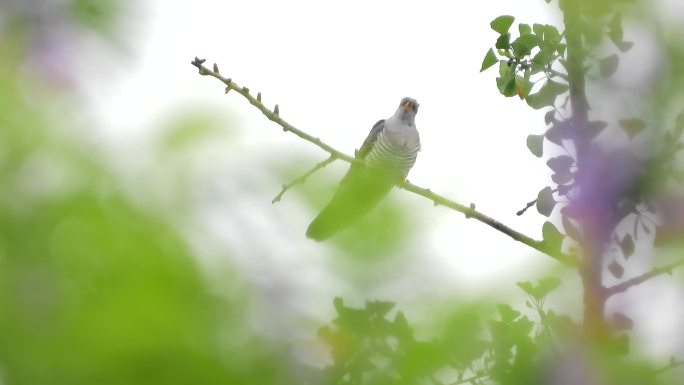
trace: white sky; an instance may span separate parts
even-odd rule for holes
[[[483,56],[496,37],[488,23],[499,14],[517,14],[529,22],[558,22],[550,15],[555,9],[541,1],[518,2],[490,1],[486,6],[469,6],[466,15],[462,6],[455,2],[351,1],[336,4],[317,1],[256,1],[242,2],[198,1],[194,2],[154,2],[136,27],[135,54],[127,68],[118,67],[114,87],[99,106],[113,139],[128,141],[144,134],[170,110],[205,103],[223,108],[238,118],[240,129],[258,145],[291,146],[284,150],[307,155],[314,161],[325,159],[326,154],[307,143],[289,138],[236,95],[224,96],[220,82],[198,76],[188,62],[196,55],[218,63],[222,73],[255,92],[260,89],[266,104],[279,104],[282,118],[350,154],[361,144],[374,122],[392,114],[402,96],[413,96],[422,104],[417,119],[423,147],[409,180],[465,204],[474,202],[480,210],[538,239],[543,218],[532,212],[520,218],[514,214],[547,183],[547,167],[524,147],[527,134],[544,132],[543,113],[531,110],[521,100],[499,97],[494,81],[496,71],[478,73]],[[448,269],[462,269],[464,275],[476,280],[497,266],[506,273],[511,266],[544,259],[506,237],[444,208],[434,210],[434,248],[448,255],[457,251],[491,256],[466,262],[459,258],[450,258]],[[272,185],[275,194],[280,185]]]
[[[374,122],[392,114],[402,96],[413,96],[421,105],[417,118],[423,149],[408,179],[463,204],[474,202],[479,210],[539,240],[544,219],[532,209],[522,217],[514,215],[550,181],[545,159],[537,159],[525,148],[526,135],[544,132],[543,112],[533,110],[517,98],[506,99],[499,95],[495,85],[496,69],[479,74],[482,58],[497,36],[488,23],[498,15],[514,14],[519,22],[560,24],[555,5],[540,0],[468,2],[442,1],[220,1],[200,0],[189,2],[156,0],[142,10],[131,32],[135,34],[129,59],[92,72],[95,116],[103,122],[106,137],[120,153],[149,139],[151,127],[158,126],[172,112],[205,105],[226,111],[238,124],[241,145],[225,161],[221,191],[239,190],[238,181],[253,182],[244,168],[258,164],[258,155],[269,151],[296,154],[316,162],[327,157],[324,152],[281,131],[236,94],[223,95],[223,85],[214,79],[199,77],[190,62],[196,55],[218,65],[222,73],[255,93],[260,90],[267,105],[279,104],[282,118],[350,154],[360,145]],[[353,284],[322,278],[314,272],[331,267],[320,256],[327,246],[306,240],[304,233],[313,212],[293,217],[287,214],[302,209],[292,193],[276,206],[269,199],[278,192],[283,179],[265,187],[269,195],[234,203],[207,215],[207,225],[226,246],[244,251],[239,263],[260,282],[268,281],[266,293],[293,294],[292,303],[330,313],[332,297],[354,291]],[[495,286],[517,294],[514,282],[535,278],[538,271],[556,266],[552,260],[473,220],[443,208],[433,208],[425,199],[400,191],[392,192],[420,211],[431,228],[420,246],[423,266],[404,282],[393,282],[370,291],[378,298],[390,298],[397,285],[416,285],[418,292],[445,298],[466,290],[473,298]],[[271,244],[251,244],[259,229],[278,235],[270,238]],[[342,173],[341,166],[321,171]]]

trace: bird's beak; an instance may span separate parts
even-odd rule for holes
[[[413,105],[411,101],[408,101],[403,104],[403,107],[408,110],[413,109]]]

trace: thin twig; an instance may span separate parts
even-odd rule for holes
[[[559,77],[567,81],[569,80],[568,75],[553,69],[549,67],[544,71],[553,76]]]
[[[476,210],[474,204],[467,207],[432,192],[428,189],[417,186],[406,181],[396,184],[401,188],[427,198],[436,204],[447,207],[462,213],[468,218],[473,218],[505,234],[514,239],[567,265],[577,265],[576,259],[550,247],[544,242],[535,240]],[[226,92],[233,90],[240,94],[259,110],[270,120],[282,127],[283,131],[292,133],[324,150],[336,159],[340,159],[350,163],[361,163],[363,162],[334,148],[318,138],[298,129],[280,117],[280,112],[277,104],[273,111],[267,108],[262,102],[251,95],[248,88],[239,86],[229,78],[225,78],[219,73],[211,70],[203,65],[204,59],[196,58],[190,63],[198,68],[200,75],[207,75],[218,79],[226,85]]]
[[[659,267],[657,267],[644,274],[637,276],[623,282],[610,287],[605,290],[605,296],[608,298],[613,295],[624,292],[630,288],[638,285],[650,279],[662,274],[671,274],[672,270],[680,266],[684,265],[684,257],[669,264]]]
[[[673,356],[667,366],[654,370],[653,373],[654,375],[658,375],[663,373],[664,372],[675,369],[679,367],[684,366],[684,360],[675,360]]]
[[[517,212],[516,214],[517,216],[521,216],[523,214],[531,207],[537,203],[538,199],[538,198],[535,199],[527,203],[525,207]],[[560,186],[550,191],[553,193],[559,192],[561,188]]]
[[[563,79],[568,82],[569,78],[568,75],[553,69],[549,66],[543,70],[549,79],[552,75]],[[514,65],[519,66],[523,69],[531,68],[532,64],[531,61],[525,60],[518,60],[512,59],[508,61],[509,65]]]
[[[289,183],[282,186],[282,190],[278,194],[272,201],[272,203],[279,202],[286,191],[292,187],[298,184],[303,184],[307,179],[310,176],[319,170],[325,167],[336,159],[335,155],[330,155],[327,159],[323,161],[316,164],[315,166],[305,173],[293,180]]]
[[[516,213],[517,216],[521,216],[522,215],[531,207],[536,204],[537,200],[538,199],[535,199],[527,203],[525,207],[517,212]]]
[[[483,378],[487,377],[490,375],[487,373],[483,373],[481,374],[472,376],[468,378],[466,378],[451,384],[449,385],[460,385],[468,383],[472,383],[472,381]]]

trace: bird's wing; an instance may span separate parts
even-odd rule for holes
[[[377,140],[380,133],[384,127],[385,119],[378,121],[373,127],[366,138],[361,147],[355,154],[357,159],[364,159],[365,157],[370,151],[373,146]]]
[[[360,148],[355,152],[355,158],[360,160],[364,160],[366,156],[371,150],[378,138],[380,133],[384,127],[385,119],[378,121],[373,127],[369,133],[367,137]],[[349,177],[357,172],[359,168],[363,167],[363,165],[358,163],[353,163],[344,177],[341,181],[341,184],[344,184]]]
[[[376,173],[365,167],[363,163],[355,162],[350,167],[337,189],[331,201],[312,222],[307,230],[307,237],[320,241],[329,238],[341,229],[350,226],[371,209],[393,186],[392,182],[386,180]],[[361,147],[355,153],[356,159],[363,161],[378,140],[380,134],[384,127],[384,120],[380,120],[373,127]]]

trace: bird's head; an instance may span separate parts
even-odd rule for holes
[[[400,107],[401,108],[405,110],[413,111],[414,114],[417,113],[418,107],[419,107],[419,103],[414,99],[409,97],[405,97],[401,100]]]
[[[419,103],[415,99],[408,97],[404,97],[401,101],[398,109],[396,115],[403,120],[408,120],[412,121],[415,117],[419,106]]]

